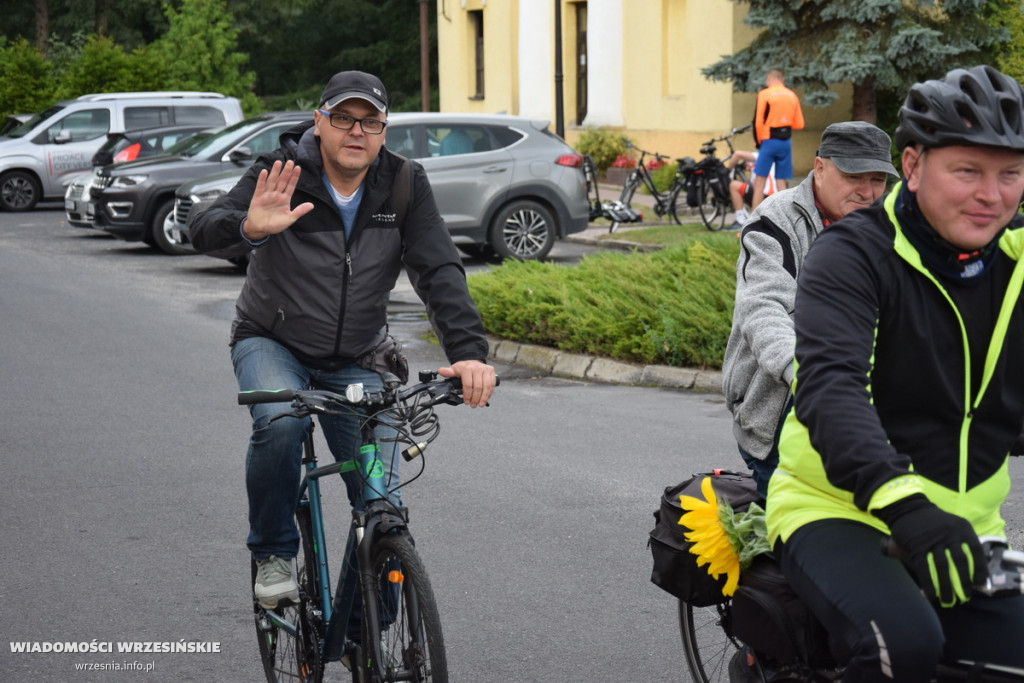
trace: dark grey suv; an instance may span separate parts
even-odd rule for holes
[[[243,170],[252,164],[258,156],[278,148],[280,133],[312,117],[311,111],[269,113],[247,119],[227,127],[184,154],[152,157],[97,169],[91,189],[93,204],[93,226],[129,241],[144,241],[169,254],[190,253],[192,249],[183,233],[176,229],[173,219],[174,191],[181,184],[201,176],[229,169]]]

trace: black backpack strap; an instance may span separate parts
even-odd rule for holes
[[[411,202],[412,190],[412,173],[411,162],[406,158],[402,156],[402,165],[396,175],[392,192],[392,202],[396,212],[398,226],[404,237],[405,221],[408,215]]]

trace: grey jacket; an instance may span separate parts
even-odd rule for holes
[[[388,298],[403,265],[426,306],[450,362],[486,359],[488,346],[480,316],[470,297],[460,257],[439,214],[423,167],[412,161],[411,185],[404,225],[399,225],[401,213],[394,204],[392,194],[403,158],[383,148],[370,167],[364,181],[362,198],[350,239],[346,239],[338,210],[323,181],[319,142],[310,123],[293,128],[281,136],[281,149],[259,158],[229,193],[191,220],[190,237],[197,251],[218,251],[242,241],[239,225],[246,213],[259,172],[278,160],[293,159],[303,169],[292,200],[292,206],[311,201],[315,208],[282,233],[270,237],[254,249],[236,309],[231,341],[263,335],[281,343],[302,361],[316,367],[332,368],[353,362],[374,349],[384,339]]]
[[[793,316],[798,274],[808,249],[824,227],[819,211],[814,207],[813,172],[797,186],[777,193],[765,199],[752,214],[741,233],[741,249],[737,264],[736,292],[732,327],[723,363],[723,392],[734,419],[733,432],[739,446],[753,457],[763,459],[771,453],[782,415],[790,395],[795,343]]]

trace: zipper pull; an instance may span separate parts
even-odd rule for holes
[[[352,274],[352,267],[351,256],[349,252],[346,252],[345,256],[346,268],[347,269],[349,278],[351,278]]]

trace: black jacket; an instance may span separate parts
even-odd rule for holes
[[[267,336],[284,345],[301,360],[319,367],[332,367],[356,360],[374,348],[385,335],[387,301],[403,265],[428,311],[449,361],[485,360],[488,347],[480,316],[469,295],[461,260],[438,211],[423,167],[412,161],[411,193],[403,227],[399,225],[399,213],[392,200],[396,177],[405,159],[383,148],[364,179],[362,199],[350,239],[346,240],[340,215],[324,183],[319,141],[308,122],[283,133],[279,150],[259,158],[229,193],[191,220],[189,231],[192,244],[201,252],[217,251],[244,241],[239,228],[248,208],[259,172],[277,161],[293,160],[303,169],[292,200],[292,207],[311,201],[315,208],[288,229],[259,244],[252,253],[246,279],[237,303],[231,343],[250,336]]]
[[[1024,339],[1024,234],[1019,216],[1001,236],[994,260],[977,282],[962,283],[936,276],[923,262],[893,212],[899,186],[882,202],[851,214],[824,231],[811,248],[804,263],[796,298],[796,382],[794,410],[789,414],[780,439],[780,465],[769,486],[768,525],[772,542],[817,519],[846,518],[887,530],[871,512],[916,493],[924,493],[939,507],[969,519],[979,534],[1002,535],[1004,526],[999,510],[1010,488],[1006,457],[1020,432],[1024,413]]]

